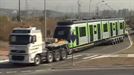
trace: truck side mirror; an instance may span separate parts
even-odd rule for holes
[[[36,36],[32,36],[31,39],[31,43],[35,43],[36,41]]]

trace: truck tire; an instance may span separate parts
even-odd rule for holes
[[[124,38],[122,36],[121,41],[122,42],[124,42]]]
[[[47,55],[47,57],[46,58],[48,63],[54,62],[52,61],[54,60],[53,53],[52,52],[48,52]]]
[[[59,61],[60,59],[61,54],[58,49],[56,52],[55,50],[54,57],[54,61]]]
[[[67,57],[67,53],[66,49],[63,48],[61,51],[61,60],[65,60]]]
[[[38,55],[36,55],[34,59],[34,64],[35,66],[40,64],[41,62],[41,57]]]

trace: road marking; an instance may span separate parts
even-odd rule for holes
[[[130,37],[129,32],[127,32],[128,37],[130,44],[128,47],[119,51],[112,53],[110,54],[116,54],[120,52],[128,49],[132,47],[133,43],[131,36]]]
[[[93,55],[91,56],[86,57],[82,58],[85,59],[83,60],[93,58],[97,56],[100,56],[98,55]]]
[[[5,72],[9,74],[10,73],[17,73],[17,71],[7,71],[9,72]]]
[[[20,71],[24,73],[32,72],[32,70],[29,70],[25,71]]]
[[[82,56],[83,55],[73,55],[75,56],[70,55],[67,59],[71,59],[72,57],[75,58]]]
[[[91,58],[92,59],[96,59],[109,57],[119,57],[119,55],[100,55],[102,56]]]
[[[36,72],[40,72],[45,71],[43,69],[41,70],[35,70]]]
[[[107,66],[107,67],[97,67],[97,66],[92,66],[92,67],[83,67],[83,68],[82,67],[80,68],[79,67],[78,68],[76,67],[77,68],[57,69],[55,71],[74,71],[75,70],[75,71],[82,71],[82,70],[102,70],[103,69],[103,70],[112,70],[113,68],[114,70],[116,69],[117,71],[118,69],[126,69],[126,67],[127,67],[127,69],[134,69],[133,67],[133,65],[128,65],[128,67],[127,66]],[[132,67],[129,67],[129,66],[132,66]]]
[[[128,54],[127,58],[128,57],[134,57],[134,54]]]
[[[114,55],[103,55],[98,57],[92,58],[90,59],[96,59],[109,57],[134,57],[134,54],[116,54]]]
[[[128,32],[127,33],[130,44],[127,48],[123,49],[122,49],[119,51],[108,54],[107,58],[108,57],[120,57],[120,55],[114,55],[119,53],[120,53],[120,52],[128,49],[132,47],[133,43],[132,39]],[[107,56],[103,55],[101,56],[97,56],[99,57],[91,58],[94,59],[103,58]],[[129,56],[129,55],[128,54],[128,56]]]

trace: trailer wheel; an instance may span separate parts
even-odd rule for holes
[[[40,64],[41,63],[41,59],[39,55],[36,55],[34,59],[34,64],[35,66]]]
[[[121,39],[121,42],[125,41],[124,40],[123,36]]]
[[[52,52],[48,52],[47,55],[47,62],[49,63],[53,62],[54,56],[53,58],[53,53]]]
[[[65,60],[67,57],[67,51],[63,48],[61,51],[61,60]]]
[[[54,61],[59,61],[60,59],[60,53],[58,49],[56,52],[55,50],[54,57]]]

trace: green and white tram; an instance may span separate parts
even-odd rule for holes
[[[123,19],[101,19],[97,20],[91,20],[75,21],[70,21],[58,22],[54,35],[54,38],[63,39],[68,41],[69,43],[69,49],[73,49],[79,47],[93,43],[95,44],[99,42],[103,42],[108,40],[115,39],[123,40],[123,39],[125,32],[125,20]]]

